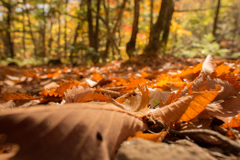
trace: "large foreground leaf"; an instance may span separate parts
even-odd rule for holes
[[[89,103],[81,104],[73,103],[75,104],[68,104],[57,107],[58,106],[50,107],[42,106],[26,109],[15,109],[0,113],[0,133],[5,133],[8,137],[7,141],[19,144],[20,146],[20,150],[13,159],[38,160],[51,160],[55,159],[60,160],[71,159],[69,160],[108,159],[113,159],[114,155],[120,144],[130,136],[134,136],[136,131],[143,131],[148,127],[136,116],[122,110]]]

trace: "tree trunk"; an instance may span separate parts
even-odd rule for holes
[[[162,0],[161,9],[160,7],[159,15],[157,21],[150,30],[150,33],[149,42],[145,49],[145,52],[154,54],[158,54],[157,53],[160,47],[160,36],[161,34],[168,22],[167,21],[167,17],[170,12],[169,11],[171,8],[173,4],[173,0]]]
[[[172,17],[174,10],[174,3],[172,3],[169,10],[168,11],[166,20],[167,24],[166,24],[164,29],[162,39],[161,37],[160,45],[162,49],[164,55],[166,51],[166,48],[169,35],[171,23]]]
[[[81,21],[79,21],[75,30],[75,32],[72,46],[75,48],[71,50],[70,57],[71,64],[73,64],[73,53],[76,52],[76,46],[78,35],[79,35],[78,30],[80,30],[80,25],[81,27],[80,22]]]
[[[23,31],[23,36],[22,41],[23,45],[24,57],[26,57],[26,50],[25,37],[25,8],[23,7],[27,7],[23,5],[22,8],[23,18],[22,22],[23,26],[22,25],[23,29],[22,27]]]
[[[154,0],[151,0],[150,5],[150,30],[152,28],[153,24],[153,11],[154,5],[153,7]]]
[[[99,42],[98,33],[99,35],[99,22],[100,8],[100,4],[101,0],[98,0],[97,3],[97,7],[96,20],[96,24],[95,28],[94,37],[95,42],[93,48],[94,46],[95,51],[98,52]]]
[[[33,42],[34,50],[34,54],[36,57],[37,53],[37,48],[36,43],[32,30],[31,19],[30,21],[29,11],[26,5],[26,0],[23,0],[23,2],[26,8],[26,12],[28,21],[28,25],[31,38],[32,42]]]
[[[88,0],[87,10],[87,14],[88,28],[89,45],[90,47],[94,47],[94,39],[95,41],[94,37],[93,24],[92,12],[91,9],[92,4],[92,0]]]
[[[58,15],[58,36],[57,43],[58,47],[57,48],[58,58],[62,57],[61,56],[60,53],[61,43],[60,45],[61,35],[61,20],[60,5],[60,0],[58,3],[58,10],[59,8]]]
[[[67,10],[68,0],[66,0],[65,14],[65,32],[64,33],[65,45],[64,49],[65,53],[65,58],[67,58],[67,19],[66,18],[67,14]]]
[[[52,48],[52,44],[53,40],[52,33],[53,24],[53,20],[51,17],[50,22],[50,27],[49,32],[50,36],[48,37],[50,37],[48,43],[48,52],[51,53]]]
[[[138,27],[139,13],[140,4],[138,3],[141,1],[137,0],[134,0],[135,5],[134,8],[134,18],[132,28],[132,33],[130,41],[127,44],[126,51],[130,59],[132,58],[133,54],[133,53],[135,50],[136,40],[138,31]]]
[[[11,29],[12,15],[11,17],[12,11],[11,0],[10,0],[7,2],[2,1],[4,7],[6,7],[8,11],[7,12],[7,30],[6,34],[8,46],[8,49],[10,53],[10,57],[13,58],[15,56],[14,49],[14,44],[12,40],[11,33]]]
[[[103,4],[106,16],[105,20],[106,19],[107,36],[107,38],[105,46],[105,50],[102,56],[103,63],[104,61],[105,63],[108,56],[110,43],[110,34],[109,19],[109,0],[107,0],[107,4],[106,6],[105,0],[103,0]]]
[[[110,31],[109,22],[109,5],[107,8],[105,3],[104,1],[104,6],[106,14],[107,30],[107,39],[106,48],[104,53],[103,60],[105,63],[105,60],[108,56],[108,52],[110,44],[107,43],[115,43],[114,40],[113,36],[116,32],[119,24],[122,18],[123,13],[126,5],[127,0],[124,0],[122,3],[121,7],[120,5],[120,11],[117,18],[116,22],[112,30],[113,31]],[[116,48],[118,51],[120,50],[116,47]],[[111,45],[114,46],[115,46],[115,44]],[[109,4],[109,0],[108,3],[106,4]]]
[[[216,33],[218,20],[219,10],[220,10],[221,0],[218,0],[218,2],[215,15],[214,19],[213,28],[213,32],[212,33],[215,38],[216,38]]]
[[[41,57],[46,57],[46,48],[45,44],[46,36],[46,21],[45,10],[44,12],[45,8],[45,3],[44,6],[42,10],[43,14],[42,12],[42,16],[43,20],[41,29],[42,31],[42,50]]]
[[[92,4],[92,1],[90,0],[88,0],[87,5],[88,6],[87,9],[88,9],[87,12],[88,28],[89,42],[89,46],[93,48],[96,53],[98,52],[99,42],[98,33],[99,35],[99,22],[100,10],[100,6],[101,0],[97,0],[97,5],[96,3],[97,10],[96,15],[95,32],[94,29],[93,24],[92,9],[91,11],[92,7],[91,8]],[[93,63],[98,63],[99,58],[98,58],[91,56],[91,61],[92,59]]]

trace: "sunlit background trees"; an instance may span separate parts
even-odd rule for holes
[[[170,55],[182,57],[202,57],[208,54],[223,57],[238,57],[240,50],[240,45],[238,45],[240,38],[240,2],[237,0],[133,0],[0,0],[0,60],[3,62],[15,61],[34,64],[46,62],[50,59],[60,59],[65,63],[85,64],[106,62],[117,59],[128,59],[140,54],[163,55]]]

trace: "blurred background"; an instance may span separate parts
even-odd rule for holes
[[[84,65],[108,62],[114,60],[127,60],[141,54],[150,54],[156,56],[160,55],[182,57],[204,57],[209,54],[217,57],[228,58],[237,58],[240,54],[240,13],[240,0],[0,0],[0,64],[5,64],[13,62],[19,65],[31,64],[33,65],[46,63],[50,60],[60,61],[62,63],[80,64]]]

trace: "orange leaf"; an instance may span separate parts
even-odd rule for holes
[[[222,127],[226,128],[229,127],[233,127],[231,128],[236,127],[240,127],[240,114],[239,112],[237,116],[232,118],[231,121],[223,124]]]
[[[101,81],[103,79],[102,75],[98,73],[94,73],[93,75],[92,73],[92,80],[97,81]]]
[[[107,101],[105,102],[109,101],[109,97],[103,94],[94,92],[93,97],[94,100],[105,101]]]
[[[167,135],[168,131],[165,131],[153,134],[147,133],[143,133],[142,131],[138,131],[138,133],[137,131],[134,137],[129,137],[128,140],[130,140],[136,138],[141,138],[152,141],[157,142],[162,142],[162,141],[165,137]]]
[[[154,120],[155,119],[160,118],[166,123],[167,123],[170,127],[171,123],[175,123],[179,121],[188,121],[194,118],[204,110],[205,108],[219,93],[218,91],[206,91],[204,92],[196,92],[191,95],[187,95],[183,97],[175,102],[158,109],[152,112],[147,115],[150,119]]]
[[[220,75],[229,73],[231,68],[229,65],[222,64],[216,68],[217,76],[221,76]]]

